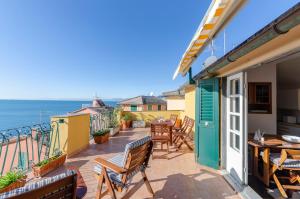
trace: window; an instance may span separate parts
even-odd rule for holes
[[[240,86],[241,84],[240,79],[231,79],[230,82],[229,102],[229,122],[230,140],[230,147],[237,151],[240,151],[240,141],[241,123],[240,119],[241,115],[241,103],[240,105],[241,97],[241,90]]]
[[[152,111],[152,105],[148,105],[148,111]]]
[[[249,113],[268,114],[272,114],[272,101],[271,88],[272,84],[270,83],[251,82],[251,83],[247,84],[249,85],[248,92],[249,101],[248,102],[248,111]]]
[[[132,112],[136,112],[137,110],[137,105],[131,105],[131,110]]]
[[[161,109],[161,105],[158,105],[158,109],[160,112]]]
[[[200,116],[201,120],[206,121],[213,121],[213,117],[214,117],[213,113],[214,111],[213,107],[213,103],[209,103],[209,102],[213,102],[213,85],[202,85],[201,88],[201,94],[200,98],[201,101],[200,110],[201,108],[200,113],[201,114]]]

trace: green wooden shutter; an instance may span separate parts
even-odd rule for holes
[[[152,111],[152,105],[148,105],[148,111]]]
[[[161,105],[158,105],[158,109],[160,112],[161,109]]]
[[[197,160],[201,164],[217,169],[219,168],[219,142],[220,144],[219,135],[219,80],[216,78],[211,78],[213,79],[201,80],[197,88],[196,95],[196,131],[195,140]]]
[[[212,84],[205,84],[200,87],[201,91],[199,92],[201,93],[200,98],[200,119],[202,121],[213,121],[213,103],[211,103],[213,100],[213,89],[214,89]]]
[[[137,105],[131,105],[131,110],[132,112],[136,112],[137,110]]]

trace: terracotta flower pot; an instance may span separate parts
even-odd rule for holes
[[[126,125],[128,129],[129,128],[131,127],[131,121],[129,120],[130,121],[126,121]]]
[[[45,165],[41,166],[37,166],[35,165],[32,167],[33,173],[35,177],[41,177],[56,169],[65,163],[66,159],[66,154],[63,154],[57,158],[53,160],[49,160],[51,161]]]
[[[93,137],[96,144],[101,144],[107,142],[109,139],[109,133],[106,133],[106,134],[99,136],[95,136]]]
[[[130,120],[128,121],[123,120],[122,119],[121,124],[123,130],[126,129],[130,128],[131,126],[131,121]]]
[[[15,182],[12,183],[6,187],[5,187],[1,189],[0,190],[0,194],[6,192],[10,191],[14,189],[22,187],[26,184],[26,180],[27,176],[26,175],[22,177],[24,178],[19,179]]]

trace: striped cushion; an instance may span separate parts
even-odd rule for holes
[[[290,159],[286,159],[282,165],[283,167],[290,168],[300,168],[300,160]],[[281,155],[280,153],[270,153],[270,161],[274,164],[279,165],[279,163]]]
[[[59,175],[54,176],[50,178],[46,178],[42,180],[39,181],[26,184],[24,187],[18,188],[8,192],[6,192],[0,195],[0,199],[8,198],[23,194],[21,193],[24,193],[40,188],[51,183],[55,182],[68,176],[70,176],[76,174],[76,172],[72,170],[67,170],[66,172]]]
[[[129,143],[126,145],[124,155],[123,164],[122,162],[123,167],[125,167],[126,161],[128,156],[129,150],[136,148],[142,145],[151,140],[151,136],[147,136],[145,137],[140,139]]]
[[[113,158],[109,159],[108,160],[108,161],[113,163],[122,168],[125,168],[126,163],[129,151],[130,150],[140,146],[151,140],[151,136],[147,136],[143,138],[132,142],[128,143],[125,148],[125,152],[115,156]],[[127,186],[121,182],[122,176],[122,174],[117,174],[114,172],[110,170],[107,170],[108,175],[112,182],[118,186],[122,187]],[[127,176],[127,180],[129,180],[137,173],[143,169],[145,169],[145,167],[143,165],[137,168]],[[98,174],[100,174],[102,170],[102,169],[101,165],[97,165],[94,167],[94,171]]]
[[[119,186],[123,186],[121,179],[122,175],[121,174],[117,174],[114,172],[110,170],[107,170],[108,175],[112,182]],[[110,159],[108,159],[108,161],[120,167],[123,167],[122,163],[124,158],[124,153],[120,153],[122,154],[119,154]],[[98,164],[95,166],[94,167],[94,171],[99,175],[100,175],[102,170],[102,166]]]

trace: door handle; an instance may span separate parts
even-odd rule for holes
[[[206,120],[205,125],[206,128],[207,126],[208,128],[209,124]]]

